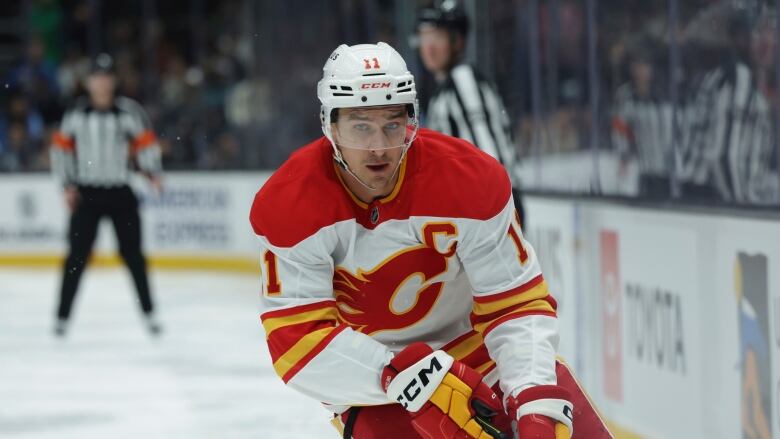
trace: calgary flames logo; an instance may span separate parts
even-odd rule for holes
[[[448,223],[429,223],[423,228],[424,244],[407,249],[395,254],[370,271],[359,270],[354,274],[343,268],[336,268],[334,275],[334,292],[341,319],[354,329],[369,335],[384,330],[394,330],[406,328],[420,321],[430,312],[440,295],[443,286],[441,282],[429,283],[432,279],[447,271],[448,264],[447,259],[455,253],[455,243],[445,252],[437,251],[434,238],[436,234],[456,235],[455,225]],[[418,289],[413,293],[414,284],[419,284]]]

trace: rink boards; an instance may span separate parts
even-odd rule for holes
[[[165,176],[163,194],[152,193],[142,178],[132,181],[141,202],[144,248],[150,256],[153,266],[169,268],[218,268],[227,270],[252,271],[256,269],[256,243],[248,219],[249,211],[254,195],[271,173],[210,173],[169,173]],[[0,210],[0,264],[41,265],[55,265],[66,248],[67,213],[59,188],[54,180],[46,174],[4,176],[0,177],[0,196],[6,208]],[[99,264],[117,264],[115,253],[116,243],[110,224],[106,219],[101,225],[95,248],[95,261]]]
[[[667,213],[652,209],[623,206],[603,201],[556,199],[529,196],[525,207],[530,214],[530,228],[525,232],[540,256],[543,271],[559,300],[562,331],[561,354],[568,358],[607,418],[618,427],[624,437],[671,438],[743,438],[742,429],[767,429],[780,438],[780,236],[780,221],[748,219],[702,213]],[[742,425],[742,413],[746,414],[747,427]]]

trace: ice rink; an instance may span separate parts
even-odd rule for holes
[[[152,271],[151,280],[165,332],[156,340],[143,327],[129,275],[121,268],[93,268],[85,271],[67,338],[59,339],[52,336],[53,314],[61,274],[53,269],[4,269],[0,269],[0,438],[335,438],[339,436],[329,424],[329,414],[316,402],[287,389],[272,370],[257,310],[258,279],[250,275],[186,271]]]

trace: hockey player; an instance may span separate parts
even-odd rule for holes
[[[557,339],[556,302],[548,292],[533,249],[526,242],[519,227],[506,171],[495,159],[459,139],[418,127],[415,83],[399,53],[385,43],[338,47],[328,58],[318,87],[324,136],[299,150],[266,182],[254,200],[249,218],[261,244],[262,266],[261,318],[276,373],[292,388],[324,403],[335,414],[334,423],[345,438],[604,438],[611,437],[567,369],[555,360]]]

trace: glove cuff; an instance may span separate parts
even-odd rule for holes
[[[546,416],[568,427],[569,432],[573,434],[573,405],[571,402],[571,396],[569,391],[557,385],[539,385],[524,390],[514,397],[509,398],[508,404],[509,408],[509,413],[517,420],[524,416],[534,414]]]

